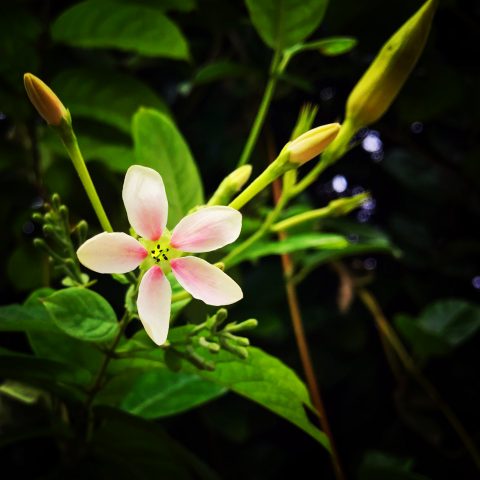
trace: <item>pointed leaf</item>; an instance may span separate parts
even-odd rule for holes
[[[328,0],[246,0],[246,2],[252,22],[265,43],[273,49],[280,51],[302,41],[314,31],[319,26],[323,19],[326,9]]]
[[[43,303],[54,320],[56,325],[65,333],[77,339],[89,342],[105,342],[113,339],[118,332],[119,328],[115,312],[108,302],[100,295],[90,290],[79,287],[75,287],[58,291],[45,299]]]
[[[140,106],[155,108],[167,114],[167,108],[165,104],[151,88],[133,76],[123,73],[108,71],[77,68],[63,71],[52,80],[52,87],[70,111],[74,118],[83,117],[100,121],[120,129],[129,135],[131,130],[131,118]]]
[[[226,392],[226,388],[204,380],[196,375],[192,374],[161,369],[157,368],[154,370],[145,372],[141,371],[135,371],[116,376],[108,383],[97,399],[97,404],[109,404],[114,405],[129,413],[146,418],[158,418],[168,416],[192,409],[220,396]]]
[[[141,4],[117,2],[112,0],[89,0],[77,4],[63,12],[52,25],[52,36],[55,41],[65,43],[71,46],[89,48],[114,48],[153,57],[165,57],[177,59],[189,59],[188,45],[185,38],[176,25],[163,14],[160,10]]]
[[[231,390],[259,404],[296,425],[310,435],[328,449],[329,445],[326,435],[309,420],[305,410],[307,408],[313,411],[307,388],[294,372],[279,360],[257,348],[249,347],[249,359],[241,360],[227,352],[223,351],[215,355],[207,354],[202,350],[202,356],[209,359],[215,363],[216,367],[212,372],[194,369],[190,364],[184,364],[184,369]]]

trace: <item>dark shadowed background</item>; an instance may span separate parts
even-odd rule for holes
[[[48,195],[58,191],[76,219],[86,218],[95,233],[99,228],[70,162],[29,103],[23,90],[22,73],[31,71],[53,86],[70,110],[93,177],[113,224],[119,231],[128,227],[119,194],[124,170],[132,161],[128,118],[143,104],[170,111],[197,161],[207,194],[211,194],[223,177],[235,168],[266,83],[271,52],[258,37],[243,1],[197,0],[195,9],[170,8],[168,14],[189,41],[190,60],[150,57],[106,49],[73,48],[51,38],[51,24],[73,1],[2,1],[0,8],[0,257],[0,304],[21,302],[30,290],[49,282],[46,260],[31,244],[39,229],[30,217]],[[358,135],[358,146],[322,175],[301,201],[317,208],[338,197],[369,190],[373,199],[345,219],[326,221],[325,227],[355,237],[379,229],[394,246],[394,253],[344,257],[341,264],[356,276],[363,277],[418,364],[476,441],[480,437],[479,340],[480,249],[478,238],[480,214],[480,106],[479,83],[480,4],[473,0],[441,0],[425,52],[396,102],[380,121]],[[392,373],[371,315],[355,297],[341,314],[338,303],[339,275],[331,265],[312,266],[297,287],[314,362],[339,452],[350,479],[475,479],[478,471],[451,427],[431,399],[403,369],[397,379]],[[383,43],[419,6],[421,1],[331,0],[324,22],[312,38],[345,35],[357,38],[359,44],[347,54],[330,58],[313,51],[295,58],[280,81],[268,119],[251,162],[257,175],[266,165],[272,144],[277,151],[287,142],[302,103],[311,102],[320,106],[315,125],[342,120],[346,97]],[[161,422],[172,437],[202,458],[224,479],[333,478],[327,453],[306,434],[258,406],[230,393],[214,402]],[[258,318],[260,325],[250,336],[252,343],[277,356],[303,376],[289,318],[279,257],[270,257],[241,268],[246,301],[234,308],[237,316]],[[2,471],[15,471],[17,478],[50,478],[60,465],[61,451],[53,440],[21,438],[0,450]],[[42,425],[42,412],[2,398],[0,408],[0,433],[10,425]],[[5,333],[0,337],[0,347],[28,349],[22,334]],[[113,281],[101,279],[98,288],[115,306],[122,307]],[[102,121],[107,113],[91,114],[97,104],[109,98],[119,119]],[[185,314],[191,318],[203,314],[202,306],[195,304]],[[151,475],[138,478],[163,478],[160,466]],[[121,478],[107,469],[98,478]]]

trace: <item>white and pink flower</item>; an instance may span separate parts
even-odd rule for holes
[[[220,269],[200,258],[191,255],[183,256],[183,252],[196,253],[213,251],[233,242],[239,237],[243,217],[237,210],[224,206],[204,207],[183,218],[170,233],[166,228],[168,213],[168,204],[163,181],[159,173],[150,168],[134,165],[129,168],[125,177],[122,195],[130,224],[140,239],[120,232],[103,232],[86,241],[77,251],[78,258],[83,265],[99,273],[120,274],[130,272],[139,266],[144,273],[140,282],[137,301],[138,314],[147,333],[156,344],[161,345],[167,340],[169,326],[172,292],[170,284],[165,275],[171,270],[181,286],[195,298],[215,306],[232,304],[243,298],[242,290],[237,283]]]

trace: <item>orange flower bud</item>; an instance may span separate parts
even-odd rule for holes
[[[31,102],[38,112],[50,126],[59,126],[63,119],[68,118],[68,111],[56,95],[42,80],[30,73],[26,73],[24,76],[24,83],[27,94]]]
[[[301,165],[322,153],[335,138],[340,130],[340,123],[331,123],[310,130],[300,136],[291,142],[288,147],[290,153],[289,160],[290,163]]]

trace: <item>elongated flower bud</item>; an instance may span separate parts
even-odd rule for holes
[[[330,123],[310,130],[300,136],[288,144],[288,149],[290,154],[289,158],[289,162],[294,164],[301,165],[322,153],[335,138],[340,130],[340,123]]]
[[[207,205],[221,205],[228,204],[233,196],[244,186],[250,177],[252,172],[252,165],[247,164],[238,168],[228,175],[221,183],[209,201]]]
[[[430,29],[437,2],[437,0],[428,0],[385,44],[366,72],[355,86],[348,99],[346,109],[346,119],[352,122],[357,130],[375,122],[382,116],[392,103],[414,67],[424,48]]]
[[[27,94],[31,102],[38,112],[50,126],[59,126],[63,119],[68,119],[69,115],[67,110],[57,96],[42,80],[30,73],[26,73],[24,76],[24,83]]]

